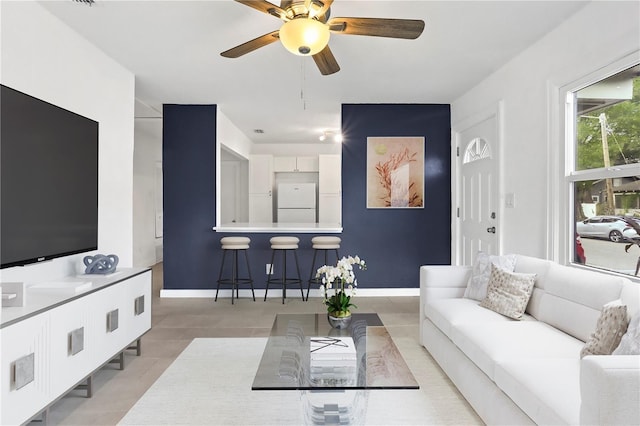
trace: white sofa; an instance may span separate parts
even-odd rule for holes
[[[489,424],[568,424],[603,425],[640,424],[640,355],[608,355],[580,357],[580,352],[588,338],[595,330],[602,306],[611,301],[619,299],[626,305],[629,317],[640,309],[640,285],[625,278],[562,265],[546,260],[518,255],[514,272],[537,274],[534,289],[523,320],[516,321],[479,306],[480,302],[463,297],[472,266],[422,266],[420,272],[420,341],[438,363],[483,420]]]

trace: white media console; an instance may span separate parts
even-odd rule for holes
[[[26,286],[24,307],[2,307],[0,331],[1,352],[0,367],[0,424],[22,424],[46,412],[49,406],[72,389],[80,387],[87,391],[87,396],[91,396],[91,380],[94,372],[115,359],[124,369],[124,350],[135,348],[140,355],[140,339],[151,327],[151,270],[147,268],[119,269],[116,273],[106,276],[81,276],[65,278],[54,283]]]

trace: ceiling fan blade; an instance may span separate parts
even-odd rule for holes
[[[321,6],[319,10],[315,12],[315,16],[321,17],[321,16],[325,15],[331,6],[334,0],[317,0],[315,1],[311,1],[316,4],[320,4]]]
[[[261,36],[228,50],[221,53],[221,56],[229,58],[236,58],[251,52],[259,48],[263,47],[272,43],[279,40],[279,31],[277,30],[270,33]]]
[[[329,75],[338,72],[340,68],[335,58],[328,45],[322,50],[322,51],[312,56],[322,75]]]
[[[421,35],[424,29],[425,23],[421,20],[397,19],[373,18],[337,17],[329,20],[327,24],[332,32],[354,35],[360,35],[384,37],[408,39],[415,39]]]
[[[237,2],[253,8],[264,13],[271,15],[283,20],[289,20],[286,13],[284,9],[280,7],[265,0],[234,0]]]
[[[294,0],[281,0],[280,4],[280,8],[283,9],[283,10],[292,5],[293,1]]]

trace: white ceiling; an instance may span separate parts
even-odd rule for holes
[[[91,6],[70,0],[41,2],[48,10],[136,75],[136,116],[141,117],[160,117],[163,103],[200,104],[218,104],[223,113],[255,143],[317,143],[322,130],[340,129],[340,111],[342,103],[450,103],[581,8],[586,1],[407,1],[335,0],[331,8],[331,17],[345,16],[420,19],[426,22],[425,31],[416,41],[347,35],[331,35],[330,46],[342,70],[335,74],[322,77],[311,58],[298,57],[287,52],[280,43],[274,43],[236,59],[223,58],[218,53],[279,28],[281,23],[278,19],[231,0],[171,1],[130,1],[98,0]],[[264,129],[264,134],[255,134],[253,129]]]

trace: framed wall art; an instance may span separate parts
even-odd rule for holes
[[[367,208],[424,208],[424,149],[425,141],[424,137],[367,137]]]

